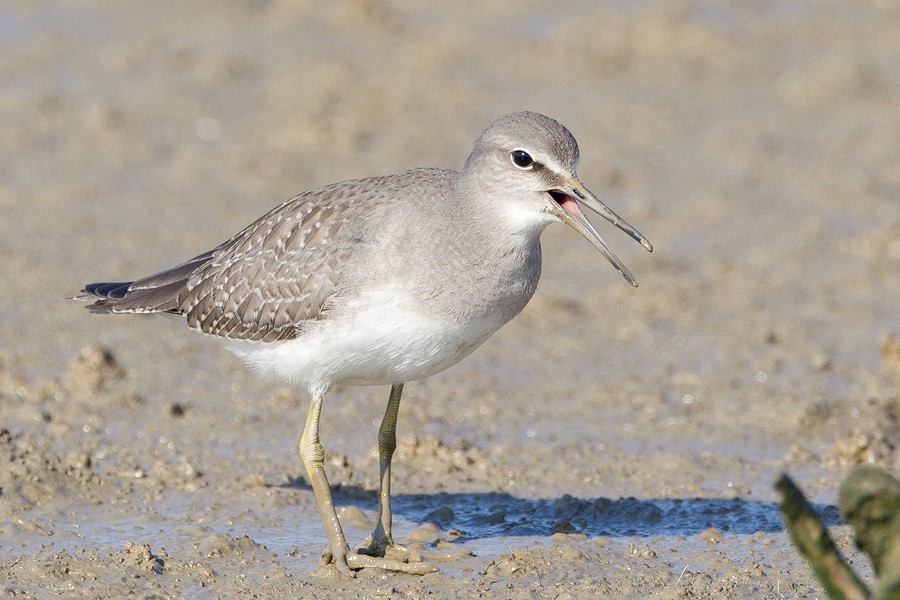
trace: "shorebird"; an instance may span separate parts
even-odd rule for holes
[[[646,238],[601,202],[576,176],[580,150],[572,133],[557,121],[536,112],[517,112],[496,120],[481,134],[461,171],[422,167],[394,175],[339,182],[303,193],[276,207],[221,245],[169,269],[134,281],[87,284],[77,298],[94,301],[87,307],[94,313],[171,313],[183,316],[190,327],[222,340],[227,348],[263,375],[279,378],[307,391],[311,398],[300,444],[300,454],[317,502],[328,541],[322,564],[332,563],[344,576],[369,566],[414,574],[437,570],[429,563],[412,559],[392,537],[390,498],[391,459],[396,445],[396,422],[404,382],[428,377],[457,363],[524,308],[536,289],[541,270],[540,234],[550,223],[564,222],[590,241],[634,287],[638,285],[630,272],[608,247],[578,206],[587,206],[652,251]],[[380,464],[379,519],[371,536],[356,551],[350,549],[337,516],[324,468],[324,449],[318,436],[323,397],[335,385],[391,385],[387,408],[378,433]]]

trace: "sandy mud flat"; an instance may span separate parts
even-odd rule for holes
[[[837,486],[851,465],[867,461],[900,472],[900,11],[889,1],[760,3],[646,1],[461,3],[248,1],[196,6],[99,2],[9,2],[0,9],[0,594],[12,598],[588,598],[822,598],[822,592],[783,531],[771,482],[786,469],[817,504],[842,549],[870,582],[872,575],[835,508]],[[468,360],[442,374],[407,386],[401,411],[394,487],[398,533],[413,542],[474,553],[422,578],[367,572],[351,582],[317,566],[326,539],[296,450],[307,400],[302,394],[257,379],[215,342],[170,319],[95,317],[67,298],[89,281],[140,276],[185,259],[220,242],[279,202],[318,184],[421,166],[459,167],[486,123],[522,108],[548,113],[570,127],[581,144],[580,176],[590,188],[652,240],[653,255],[602,222],[597,228],[641,282],[634,290],[585,242],[563,226],[544,233],[545,271],[535,300]],[[376,515],[377,431],[388,389],[349,388],[332,391],[322,412],[327,468],[352,542],[366,536]]]

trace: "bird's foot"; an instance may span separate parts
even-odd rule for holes
[[[406,563],[419,563],[429,560],[453,560],[473,556],[471,551],[459,548],[428,550],[422,543],[403,544],[397,543],[388,538],[373,539],[370,535],[357,550],[358,553],[369,556],[394,559]]]
[[[333,564],[341,574],[350,577],[355,577],[355,571],[371,568],[375,568],[393,572],[420,575],[439,571],[436,566],[424,561],[422,556],[416,553],[409,553],[405,554],[392,552],[381,556],[366,554],[364,548],[354,552],[346,548],[335,554],[329,546],[324,550],[320,563],[324,565]]]

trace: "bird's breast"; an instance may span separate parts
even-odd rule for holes
[[[313,393],[323,393],[334,384],[355,385],[382,385],[421,379],[447,369],[475,350],[497,330],[521,311],[533,295],[540,273],[540,248],[538,244],[509,244],[510,249],[493,247],[458,249],[449,244],[440,252],[416,250],[416,244],[405,245],[405,256],[419,256],[416,263],[403,266],[375,260],[354,264],[355,284],[340,289],[317,320],[303,322],[295,339],[273,343],[229,342],[228,347],[261,373],[301,385]]]
[[[449,368],[477,348],[506,321],[502,318],[471,314],[465,319],[431,310],[421,310],[421,304],[407,290],[390,285],[368,290],[356,298],[346,300],[340,310],[331,311],[325,318],[305,325],[296,339],[280,342],[266,343],[226,340],[227,347],[261,374],[301,385],[312,393],[323,393],[333,385],[382,385],[424,378]]]

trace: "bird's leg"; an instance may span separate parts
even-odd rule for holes
[[[416,564],[425,567],[424,559],[450,559],[471,556],[471,552],[464,550],[458,550],[447,552],[424,550],[420,545],[415,549],[396,543],[392,536],[392,517],[390,491],[391,469],[392,456],[396,448],[396,428],[399,406],[404,384],[399,383],[392,386],[387,406],[378,434],[378,441],[380,465],[379,519],[372,534],[358,550],[361,554],[388,559],[395,559],[404,563]]]
[[[324,468],[324,449],[319,440],[319,424],[323,397],[320,393],[311,398],[306,424],[300,442],[301,456],[320,511],[321,518],[329,541],[329,545],[322,557],[322,564],[334,563],[340,574],[353,577],[353,571],[369,567],[414,574],[423,574],[436,571],[435,567],[427,563],[412,563],[381,557],[368,556],[350,551],[337,516]]]
[[[324,469],[324,449],[319,440],[319,425],[323,396],[319,394],[311,396],[307,419],[300,442],[300,450],[302,459],[319,508],[322,520],[329,542],[330,559],[343,575],[353,576],[345,559],[349,549],[334,507],[331,493]],[[324,563],[327,557],[323,556]]]
[[[365,553],[374,556],[384,556],[388,547],[394,546],[392,535],[392,520],[390,490],[391,466],[392,456],[396,448],[396,425],[403,384],[399,383],[392,386],[386,410],[378,434],[378,442],[380,465],[379,519],[366,547],[360,550]]]

